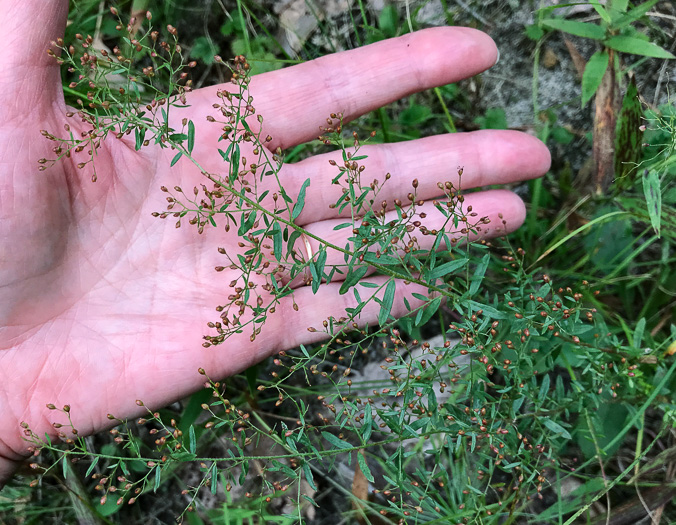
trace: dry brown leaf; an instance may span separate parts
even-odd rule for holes
[[[573,42],[568,39],[569,38],[564,37],[564,42],[570,55],[572,61],[576,71],[578,79],[582,79],[586,65],[586,60],[582,56]]]
[[[355,461],[355,470],[352,487],[352,493],[356,498],[353,502],[353,507],[356,510],[363,508],[358,500],[364,501],[368,500],[368,481],[365,477],[359,465],[359,461]],[[360,525],[364,525],[367,523],[360,515],[357,520]],[[357,454],[361,454],[365,458],[363,450],[359,450]]]

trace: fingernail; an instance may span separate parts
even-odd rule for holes
[[[500,59],[500,50],[498,47],[497,52],[497,57],[495,62],[494,65],[497,65]]]

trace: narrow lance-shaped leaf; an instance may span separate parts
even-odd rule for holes
[[[344,294],[348,291],[356,284],[357,284],[366,273],[368,268],[365,266],[361,266],[359,267],[350,269],[347,274],[341,286],[339,291],[340,295]]]
[[[552,19],[547,19],[542,22],[543,25],[548,28],[562,31],[573,35],[596,40],[603,40],[606,35],[606,31],[600,26],[593,24],[556,18]]]
[[[183,154],[182,152],[178,152],[172,160],[170,164],[170,167],[172,167],[176,164]]]
[[[350,449],[354,447],[349,443],[340,439],[331,433],[326,431],[322,431],[322,436],[334,447],[338,449]]]
[[[194,147],[195,137],[195,128],[194,124],[192,120],[188,120],[188,141],[187,148],[189,153],[192,153]]]
[[[478,265],[472,278],[469,291],[470,295],[474,295],[478,290],[485,275],[490,259],[490,254],[486,254]]]
[[[646,320],[643,316],[638,322],[635,329],[633,337],[633,346],[637,349],[641,349],[642,342],[645,328],[646,324]]]
[[[651,224],[659,238],[661,235],[661,212],[662,198],[660,188],[660,179],[657,171],[653,170],[647,171],[647,169],[643,179],[643,188]]]
[[[395,294],[395,290],[396,286],[394,280],[390,280],[387,285],[385,291],[383,299],[381,304],[381,308],[379,313],[378,322],[380,326],[384,326],[388,319],[391,311]]]
[[[605,51],[599,51],[592,55],[586,65],[582,79],[582,106],[583,108],[594,95],[600,86],[607,69],[609,62],[609,54]]]
[[[367,480],[372,483],[374,482],[374,478],[363,454],[360,450],[357,455],[358,463],[359,468]]]
[[[292,211],[292,220],[295,220],[299,216],[303,209],[305,204],[306,189],[310,184],[310,178],[307,178],[303,183],[300,190],[297,202],[295,204]]]
[[[604,41],[605,45],[610,48],[624,53],[640,55],[654,58],[669,59],[676,58],[673,54],[659,46],[651,42],[643,40],[639,38],[627,36],[616,36]]]
[[[604,22],[610,24],[612,20],[610,15],[606,9],[600,4],[598,0],[589,0],[595,10],[601,17]]]
[[[651,0],[639,5],[624,15],[620,17],[613,23],[611,27],[615,30],[621,29],[629,25],[643,16],[660,0]]]

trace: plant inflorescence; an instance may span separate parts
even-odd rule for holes
[[[242,55],[230,62],[214,60],[230,70],[231,82],[217,93],[208,122],[219,128],[223,169],[217,173],[203,169],[196,147],[195,123],[180,114],[189,104],[192,62],[186,61],[174,27],[168,26],[166,38],[151,27],[149,15],[145,21],[119,22],[123,45],[109,52],[95,48],[92,37],[79,36],[72,46],[57,40],[54,56],[75,79],[70,84],[78,107],[69,113],[83,133],[43,131],[54,144],[54,159],[40,159],[40,170],[83,151],[89,159],[77,165],[96,181],[97,150],[103,142],[133,136],[135,148],[158,147],[172,150],[171,163],[192,162],[204,179],[192,188],[164,185],[167,207],[152,214],[208,236],[210,228],[220,228],[237,237],[237,251],[214,246],[224,260],[214,271],[234,275],[203,340],[204,347],[221,346],[231,335],[246,332],[254,342],[269,318],[300,283],[319,293],[322,283],[341,281],[341,293],[354,295],[357,304],[338,318],[318,319],[307,330],[324,333],[326,342],[282,352],[266,365],[241,378],[218,381],[201,368],[205,390],[195,395],[180,415],[153,410],[134,423],[110,416],[112,445],[98,451],[70,425],[56,426],[62,445],[24,429],[38,475],[31,487],[49,475],[73,476],[71,464],[85,462],[84,477],[103,507],[134,505],[144,493],[159,490],[183,463],[193,464],[198,473],[182,491],[185,513],[199,507],[203,493],[239,495],[239,503],[226,496],[231,507],[253,509],[265,520],[280,515],[292,522],[307,519],[322,486],[343,493],[352,506],[341,511],[363,521],[383,516],[392,522],[514,523],[537,511],[539,502],[559,492],[562,481],[581,472],[582,486],[601,498],[621,477],[597,487],[588,469],[604,466],[602,451],[618,446],[672,379],[674,365],[654,375],[648,369],[659,365],[656,349],[645,351],[643,328],[622,339],[599,310],[599,291],[586,281],[561,283],[529,265],[528,254],[504,241],[469,241],[469,237],[493,226],[465,204],[461,167],[456,182],[440,180],[438,200],[421,201],[415,177],[392,203],[379,196],[390,175],[368,173],[363,145],[376,137],[347,133],[341,113],[329,114],[317,140],[341,151],[340,160],[329,160],[339,197],[331,205],[344,220],[334,230],[345,234],[341,245],[313,234],[296,222],[306,207],[307,179],[293,197],[282,182],[283,152],[268,149],[273,138],[263,133],[263,119],[249,90],[250,66]],[[391,315],[396,293],[409,282],[426,286],[428,294],[413,294],[405,300],[410,314],[398,322]],[[358,322],[361,310],[374,301],[379,308],[378,326],[364,327]],[[442,225],[430,230],[425,221],[432,212],[444,218]],[[641,409],[631,413],[617,399],[635,399]],[[638,471],[646,450],[639,450],[628,466]],[[380,285],[364,279],[372,272],[388,277]],[[672,413],[666,410],[660,433],[672,424]],[[436,324],[438,337],[424,337],[428,324]],[[70,416],[70,406],[49,408]],[[341,475],[353,488],[335,480]]]

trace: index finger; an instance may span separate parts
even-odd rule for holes
[[[249,86],[256,112],[264,117],[263,132],[272,136],[271,147],[283,149],[315,138],[331,113],[342,113],[346,121],[418,91],[455,82],[482,72],[496,63],[498,52],[493,40],[482,31],[459,27],[444,27],[427,29],[353,50],[334,54],[281,70],[254,76]],[[225,86],[213,86],[195,91],[192,101],[193,109],[200,110],[195,105],[203,106],[206,115],[210,110],[218,89]]]

